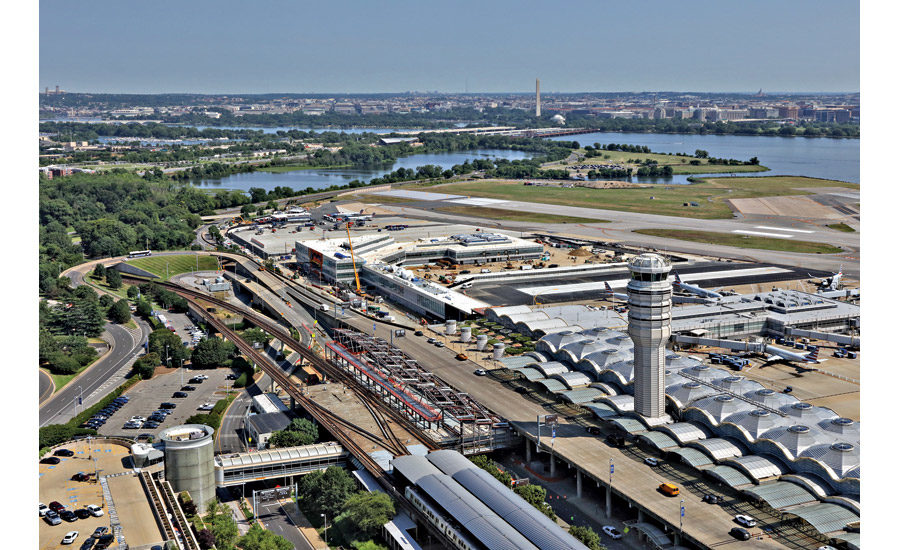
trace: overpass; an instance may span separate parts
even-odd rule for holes
[[[305,474],[315,471],[324,470],[331,466],[342,466],[350,454],[335,442],[317,444],[226,455],[217,455],[214,460],[216,486],[220,488],[240,485],[251,482]]]

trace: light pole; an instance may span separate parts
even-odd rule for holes
[[[606,497],[606,507],[607,509],[606,514],[608,518],[611,518],[612,488],[612,476],[614,472],[614,467],[613,458],[609,458],[609,483],[607,492]]]
[[[327,546],[327,516],[324,512],[319,515],[324,518],[324,540]]]

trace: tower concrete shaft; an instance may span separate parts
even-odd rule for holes
[[[541,114],[541,110],[540,87],[540,80],[536,78],[536,103],[535,116],[540,118]]]
[[[672,287],[668,279],[671,266],[668,260],[656,254],[642,254],[628,262],[632,277],[627,286],[629,310],[628,321],[628,332],[634,343],[634,392],[635,412],[649,418],[658,418],[665,415],[665,346],[671,334],[671,319]]]

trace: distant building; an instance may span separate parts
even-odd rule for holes
[[[800,110],[799,107],[792,105],[788,106],[778,107],[778,117],[780,118],[795,119],[799,118],[799,114]]]
[[[285,430],[291,422],[290,416],[286,413],[282,411],[258,414],[251,414],[245,418],[245,428],[247,436],[248,446],[255,449],[260,450],[267,448],[269,440],[275,432]]]

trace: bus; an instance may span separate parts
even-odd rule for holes
[[[145,250],[141,251],[133,251],[129,252],[128,257],[131,258],[150,256],[153,253],[149,250]]]

